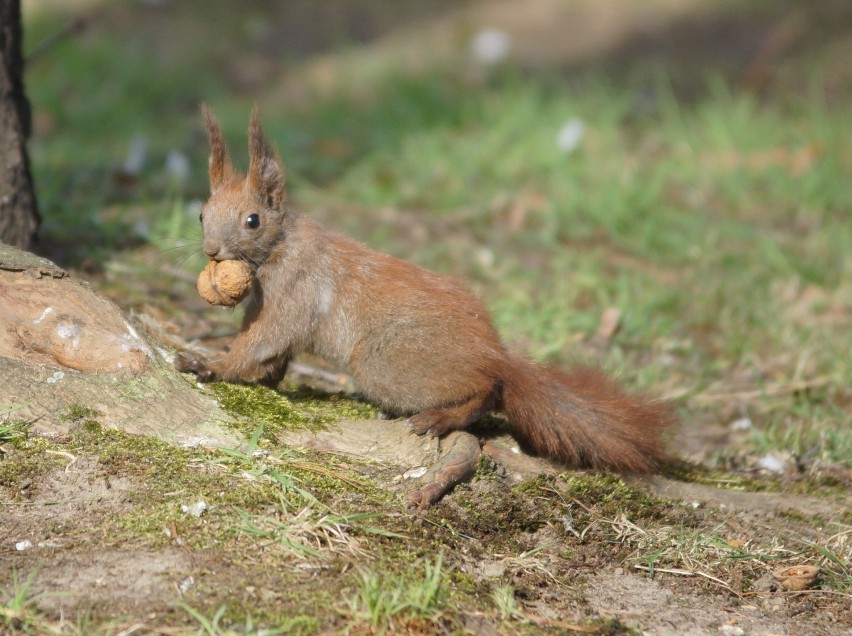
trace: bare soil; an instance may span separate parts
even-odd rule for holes
[[[627,633],[631,627],[648,634],[710,634],[725,633],[766,634],[847,634],[852,627],[849,599],[820,585],[798,593],[785,593],[771,575],[776,565],[757,561],[723,574],[699,564],[693,568],[662,568],[653,576],[632,558],[624,533],[658,532],[660,527],[692,526],[765,546],[779,539],[793,554],[821,541],[838,527],[830,520],[849,513],[849,496],[836,496],[833,511],[824,497],[798,496],[780,507],[777,494],[737,492],[706,488],[697,494],[696,485],[656,478],[639,485],[646,490],[666,493],[672,501],[685,500],[689,504],[657,510],[654,522],[627,514],[610,518],[592,500],[572,502],[561,477],[546,485],[551,498],[563,498],[566,517],[587,507],[597,511],[586,526],[575,524],[584,537],[581,541],[561,527],[558,516],[542,511],[541,494],[506,497],[502,480],[479,480],[461,487],[425,513],[411,513],[414,524],[425,529],[425,537],[444,542],[450,567],[484,590],[498,582],[510,582],[528,617],[559,633],[562,623],[585,624],[590,633]],[[39,609],[55,620],[91,613],[125,626],[136,623],[153,632],[187,621],[180,604],[211,606],[219,602],[244,603],[246,608],[292,603],[295,587],[304,603],[318,587],[340,590],[343,570],[371,561],[359,555],[329,564],[294,561],[258,544],[246,552],[245,538],[237,537],[205,547],[193,547],[190,531],[163,526],[161,538],[124,536],[116,539],[112,521],[146,505],[138,496],[146,490],[145,481],[131,472],[117,472],[86,452],[73,456],[52,455],[50,468],[22,484],[4,485],[0,568],[7,573],[14,567],[21,578],[32,576]],[[489,633],[500,622],[487,612],[474,633]],[[332,612],[322,621],[322,629],[340,630],[340,616]],[[503,623],[499,633],[513,633],[525,627]],[[14,545],[27,539],[33,546],[19,551]],[[174,505],[187,500],[177,492]],[[413,537],[412,545],[421,544],[424,537]]]

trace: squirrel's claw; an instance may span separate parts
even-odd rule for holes
[[[204,361],[185,352],[181,352],[175,357],[174,366],[179,372],[186,373],[192,373],[196,375],[199,381],[204,382],[210,382],[215,380],[215,373],[210,369]]]
[[[459,427],[454,426],[452,421],[445,417],[439,412],[422,412],[407,419],[407,425],[413,432],[419,435],[426,435],[436,437],[440,437],[452,430]]]

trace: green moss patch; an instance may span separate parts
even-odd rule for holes
[[[209,386],[226,411],[239,417],[237,428],[249,436],[262,424],[266,434],[274,436],[277,432],[301,429],[320,430],[326,426],[342,419],[362,419],[375,417],[378,411],[375,407],[339,394],[325,392],[304,387],[294,388],[281,392],[259,385],[243,385],[224,383],[216,383]]]
[[[773,475],[752,471],[747,473],[721,470],[722,469],[681,461],[672,461],[663,468],[662,474],[674,480],[745,492],[773,492],[824,497],[834,495],[842,495],[848,492],[849,486],[848,479],[836,471],[793,474]]]
[[[63,463],[68,464],[68,459],[58,454],[47,452],[57,448],[56,444],[41,438],[34,438],[28,439],[18,438],[12,443],[8,444],[8,451],[0,450],[0,487],[15,488],[21,488],[28,482],[48,472]]]
[[[209,547],[238,533],[287,542],[288,519],[305,513],[305,523],[295,528],[300,532],[315,523],[320,526],[334,524],[372,529],[377,521],[334,511],[328,505],[356,500],[359,512],[388,503],[387,496],[367,477],[348,470],[341,463],[331,468],[315,454],[290,450],[280,453],[255,453],[232,450],[194,450],[177,448],[157,440],[103,428],[93,420],[86,420],[75,431],[71,443],[75,453],[93,455],[107,474],[120,474],[137,480],[143,485],[127,495],[133,509],[110,520],[108,524],[115,540],[127,539],[129,535],[146,537],[158,545],[168,541],[170,536],[162,531],[171,528],[190,537],[189,542],[198,548]],[[182,507],[203,500],[208,508],[200,518],[189,515]]]

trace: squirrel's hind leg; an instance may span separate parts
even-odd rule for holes
[[[426,410],[411,416],[408,420],[409,427],[416,433],[421,435],[428,434],[435,436],[441,436],[451,431],[464,429],[475,422],[494,408],[497,401],[496,391],[492,388],[486,392],[476,394],[461,402],[444,407]]]

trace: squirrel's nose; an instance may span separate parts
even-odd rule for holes
[[[216,257],[220,250],[220,246],[213,242],[209,241],[205,241],[203,245],[203,250],[207,256],[212,259]]]

